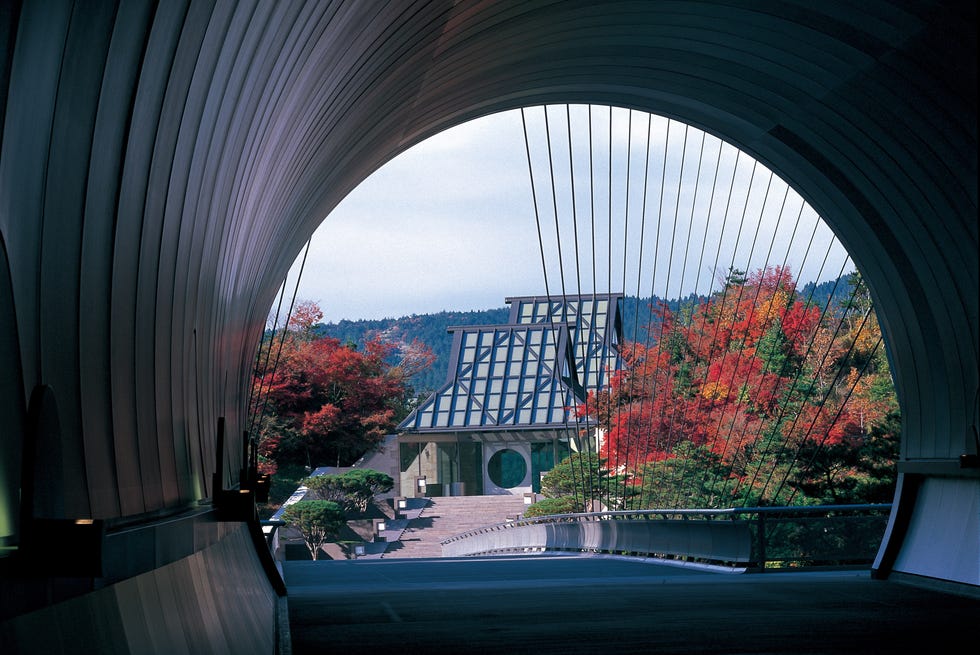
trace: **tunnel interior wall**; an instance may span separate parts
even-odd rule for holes
[[[214,545],[174,562],[94,591],[14,618],[0,624],[0,641],[6,653],[42,653],[54,655],[84,652],[97,653],[227,653],[265,655],[277,652],[277,598],[256,555],[254,546],[245,527],[239,526]]]

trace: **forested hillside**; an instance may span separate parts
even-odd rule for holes
[[[385,341],[410,343],[416,340],[428,346],[436,357],[432,366],[414,376],[410,383],[419,394],[435,390],[445,381],[453,336],[447,331],[450,326],[496,324],[507,322],[509,314],[508,306],[480,311],[458,312],[445,311],[436,313],[378,320],[343,321],[317,325],[318,335],[333,337],[344,343],[355,343],[360,347],[379,335]]]
[[[360,347],[377,336],[391,343],[420,341],[430,348],[436,358],[432,366],[413,377],[410,382],[418,394],[434,391],[446,381],[452,337],[448,330],[451,326],[501,324],[508,320],[509,306],[483,310],[462,312],[448,311],[377,320],[343,320],[336,323],[318,324],[315,329],[318,335],[332,337],[343,343],[355,343]],[[622,323],[626,340],[633,340],[637,331],[644,331],[651,323],[651,299],[629,296],[624,299]],[[836,302],[846,297],[848,285],[842,281],[838,283],[826,282],[819,285],[807,284],[800,289],[800,296],[817,306],[824,306],[830,296]],[[678,312],[683,304],[692,302],[697,299],[692,295],[682,300],[668,303],[671,311]]]

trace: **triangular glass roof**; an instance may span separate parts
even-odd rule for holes
[[[622,294],[597,294],[593,295],[549,297],[518,297],[505,300],[512,306],[509,321],[513,324],[567,324],[570,329],[571,345],[579,381],[586,390],[596,390],[608,387],[610,374],[618,369],[620,364],[617,347],[622,338],[621,314]]]

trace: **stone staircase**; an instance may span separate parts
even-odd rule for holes
[[[497,495],[493,496],[462,496],[429,498],[429,504],[410,521],[397,542],[390,543],[382,556],[386,559],[403,558],[429,558],[442,556],[441,541],[463,532],[504,522],[517,517],[525,510],[523,496]]]

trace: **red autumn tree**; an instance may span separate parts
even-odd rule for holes
[[[257,371],[254,397],[258,399],[253,411],[264,412],[275,419],[270,429],[269,420],[262,421],[259,453],[281,463],[288,462],[313,467],[323,465],[349,465],[380,444],[404,413],[404,403],[409,392],[409,378],[432,363],[434,358],[427,348],[417,343],[407,345],[385,343],[377,338],[360,347],[327,337],[316,337],[312,321],[322,319],[322,311],[313,303],[303,303],[290,321],[290,329],[270,341],[265,347],[273,349],[275,365],[262,374]]]

